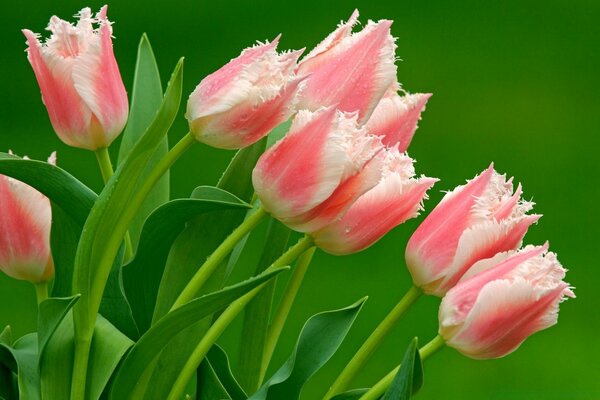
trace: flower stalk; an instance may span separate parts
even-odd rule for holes
[[[323,400],[328,400],[337,394],[343,392],[353,380],[356,375],[379,346],[383,340],[397,324],[410,308],[423,294],[422,290],[413,285],[402,298],[377,327],[356,353],[330,388]]]

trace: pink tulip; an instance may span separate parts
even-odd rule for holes
[[[262,155],[253,172],[253,181],[256,192],[266,210],[275,217],[294,229],[304,232],[315,231],[330,223],[343,214],[356,199],[377,184],[380,174],[380,166],[375,154],[382,149],[380,139],[367,133],[365,129],[358,126],[356,113],[352,114],[343,113],[331,107],[312,112],[303,109],[296,116],[287,135]]]
[[[293,113],[299,86],[303,79],[296,76],[297,60],[303,50],[279,54],[275,51],[280,37],[271,42],[246,49],[237,57],[215,72],[204,78],[189,97],[186,116],[189,122],[191,130],[199,141],[218,148],[233,149],[246,147],[258,141],[277,125],[287,120]]]
[[[498,174],[491,166],[474,179],[446,194],[439,204],[422,223],[414,233],[408,243],[406,251],[406,262],[415,284],[429,294],[443,296],[476,261],[488,258],[499,252],[517,249],[520,245],[528,227],[539,219],[541,215],[526,215],[532,209],[533,203],[521,200],[521,185],[513,192],[512,178],[507,180],[505,175]]]
[[[111,22],[106,19],[107,6],[103,6],[94,19],[89,8],[82,9],[78,14],[79,21],[75,26],[53,15],[47,28],[53,34],[41,45],[38,35],[27,29],[23,30],[28,42],[28,58],[32,66],[41,90],[43,102],[46,106],[53,128],[63,142],[71,146],[92,150],[108,147],[123,129],[128,117],[128,99],[113,52],[111,35],[112,31]],[[93,24],[98,24],[98,28],[94,28]]]
[[[4,175],[0,175],[0,268],[4,273],[16,279],[26,280],[35,283],[44,282],[50,280],[54,273],[54,266],[50,251],[51,208],[49,199],[26,184]],[[55,153],[49,158],[48,163],[55,164]]]
[[[472,358],[485,359],[502,357],[517,349],[526,338],[534,333],[547,328],[557,323],[559,304],[565,297],[575,297],[569,285],[563,281],[566,271],[557,260],[556,254],[549,252],[547,244],[543,246],[528,246],[521,250],[500,254],[491,259],[481,260],[473,268],[483,272],[466,274],[457,285],[448,292],[442,301],[439,312],[439,332],[449,346]]]
[[[426,191],[431,188],[437,179],[423,177],[416,179],[412,159],[405,154],[399,152],[397,148],[387,148],[376,155],[382,160],[382,172],[378,184],[358,199],[341,218],[312,234],[317,245],[327,252],[338,255],[348,254],[360,251],[373,244],[393,228],[409,219],[417,216],[422,208],[422,202],[426,195]]]
[[[418,125],[422,113],[431,94],[406,94],[402,96],[398,95],[396,91],[391,91],[381,100],[373,112],[366,125],[367,130],[372,134],[382,136],[382,142],[387,146],[391,146],[398,145],[398,149],[404,153],[408,148]]]
[[[365,123],[386,91],[396,80],[395,49],[395,40],[390,33],[391,21],[383,20],[376,23],[370,21],[362,31],[352,34],[352,28],[358,21],[358,11],[354,11],[348,22],[343,23],[304,58],[299,65],[298,74],[309,77],[300,96],[299,108],[315,110],[322,106],[335,106],[342,111],[351,112],[357,111],[359,124]]]

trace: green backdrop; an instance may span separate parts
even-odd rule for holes
[[[314,1],[151,1],[115,1],[109,4],[109,18],[114,21],[115,51],[127,88],[131,86],[137,43],[142,33],[147,32],[154,48],[164,83],[179,56],[186,56],[184,93],[190,93],[202,77],[218,68],[256,40],[271,39],[282,31],[281,48],[311,48],[358,6],[363,20],[387,18],[395,21],[391,31],[398,37],[399,79],[408,91],[434,92],[409,152],[417,161],[417,172],[441,178],[425,205],[429,211],[446,191],[477,173],[494,161],[498,170],[515,176],[544,218],[530,230],[525,243],[541,244],[547,239],[567,269],[578,298],[563,304],[558,325],[529,339],[517,352],[501,360],[473,361],[448,348],[426,362],[425,385],[418,399],[599,399],[600,270],[597,261],[598,150],[600,142],[600,54],[600,2],[591,0],[501,1]],[[318,252],[302,287],[275,358],[276,365],[286,358],[305,319],[318,311],[342,307],[368,294],[368,301],[340,352],[317,374],[303,394],[303,399],[317,399],[362,341],[411,284],[403,262],[404,244],[422,217],[400,226],[371,248],[353,256],[334,257]],[[25,27],[41,33],[52,13],[67,18],[86,5],[97,11],[103,2],[60,1],[4,2],[0,32],[2,38],[0,130],[0,148],[42,159],[57,149],[59,165],[98,191],[102,186],[93,154],[61,144],[51,129],[32,71],[26,60],[24,38],[19,30]],[[423,298],[375,355],[353,386],[369,386],[398,362],[411,336],[416,335],[426,342],[436,334],[438,298]],[[213,184],[233,153],[196,145],[172,169],[172,192],[175,197],[185,196],[198,184]],[[1,276],[0,281],[0,325],[11,324],[18,335],[34,330],[36,314],[33,287]],[[239,320],[221,341],[235,359],[240,325]],[[244,265],[232,279],[239,279],[251,269],[257,251],[247,251]],[[172,143],[187,131],[183,114],[170,134]],[[116,156],[117,142],[110,151]]]

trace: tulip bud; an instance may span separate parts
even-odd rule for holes
[[[62,141],[71,146],[91,150],[108,147],[123,129],[128,117],[128,99],[113,52],[111,35],[112,31],[111,22],[106,19],[107,6],[103,6],[94,19],[89,8],[82,9],[78,14],[79,21],[75,26],[53,15],[47,29],[53,33],[42,45],[39,40],[39,35],[27,29],[23,30],[28,42],[28,58],[32,66],[41,90],[42,97],[54,129]],[[94,28],[93,24],[98,24],[98,28]]]
[[[366,125],[367,130],[372,134],[381,136],[383,144],[390,147],[397,145],[400,152],[405,152],[408,148],[415,132],[418,126],[418,122],[421,118],[421,114],[425,109],[425,105],[432,94],[406,94],[402,96],[398,95],[396,91],[392,91],[382,99],[374,110]]]
[[[543,246],[528,246],[521,250],[500,254],[491,259],[479,261],[473,268],[482,272],[466,274],[457,285],[448,292],[441,302],[439,313],[439,332],[449,346],[472,358],[479,359],[499,358],[508,354],[517,349],[526,338],[534,333],[547,328],[557,323],[559,304],[566,297],[575,297],[569,285],[563,281],[566,271],[557,260],[556,254],[549,252],[547,244]]]
[[[302,109],[294,119],[287,135],[262,155],[253,172],[253,182],[255,190],[265,209],[275,217],[294,229],[304,232],[315,231],[330,223],[344,213],[357,198],[377,184],[380,174],[380,169],[375,154],[382,149],[380,139],[367,133],[365,129],[358,126],[356,113],[348,114],[337,111],[331,107],[312,112]]]
[[[440,203],[420,225],[409,240],[406,250],[406,262],[415,284],[429,294],[443,296],[476,261],[488,258],[499,252],[517,249],[520,245],[528,227],[539,219],[541,215],[526,215],[532,208],[534,203],[521,200],[521,185],[513,192],[512,178],[507,180],[505,175],[498,174],[491,165],[488,169],[474,179],[446,194]]]
[[[4,175],[0,175],[0,269],[8,275],[16,279],[26,280],[35,283],[45,282],[51,279],[54,273],[54,266],[50,251],[51,208],[49,199],[26,184]],[[54,164],[55,154],[53,153],[47,162]]]
[[[330,253],[340,255],[353,253],[364,249],[377,241],[393,228],[409,219],[417,216],[422,208],[422,201],[426,196],[426,192],[438,179],[423,177],[414,179],[415,172],[412,159],[394,147],[383,150],[375,156],[381,159],[382,166],[380,179],[377,185],[361,196],[348,210],[341,218],[312,234],[318,247]]]
[[[243,148],[252,144],[264,137],[272,129],[289,118],[294,110],[296,95],[303,78],[298,78],[295,73],[297,59],[304,50],[279,54],[275,51],[280,37],[271,42],[246,49],[237,57],[215,72],[203,79],[190,96],[188,101],[186,117],[189,122],[191,131],[199,141],[218,148],[231,149]]]
[[[352,28],[358,21],[358,11],[354,11],[348,22],[341,24],[299,63],[298,74],[308,77],[305,87],[301,93],[298,108],[315,110],[322,106],[335,106],[340,110],[347,112],[358,112],[358,122],[362,124],[368,120],[373,110],[386,91],[396,80],[395,49],[395,39],[389,34],[392,21],[384,20],[375,23],[370,20],[362,31],[352,34]]]

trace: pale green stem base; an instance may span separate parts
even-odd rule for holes
[[[422,294],[422,290],[413,285],[402,298],[377,327],[356,353],[330,388],[324,398],[326,400],[344,391],[352,382],[356,375],[380,345],[383,340],[396,325],[398,322]]]
[[[81,400],[85,398],[86,387],[86,379],[90,349],[96,317],[101,301],[108,276],[108,269],[102,279],[93,280],[88,293],[82,293],[82,296],[86,295],[89,297],[86,308],[79,312],[75,308],[74,317],[76,340],[72,382],[71,389],[71,400]],[[127,237],[126,228],[140,208],[149,193],[164,174],[187,149],[197,141],[189,131],[155,166],[142,184],[136,191],[121,218],[119,225],[115,227],[115,232],[126,232],[122,235]],[[120,242],[125,238],[115,236],[114,240],[118,242],[106,244],[109,249],[98,262],[99,267],[111,266]],[[108,154],[106,149],[100,149],[97,154],[101,169],[107,167]],[[126,257],[131,259],[132,253],[130,244]],[[85,304],[76,304],[76,307],[83,307]]]
[[[233,302],[229,306],[212,325],[194,350],[188,359],[172,388],[167,399],[170,400],[179,400],[183,395],[188,381],[192,378],[201,362],[209,350],[223,332],[235,318],[260,291],[268,283],[267,281]],[[290,248],[268,268],[263,272],[268,272],[283,266],[289,265],[308,249],[313,246],[313,240],[309,236],[305,236],[295,245]]]
[[[229,235],[206,260],[189,282],[178,297],[172,306],[171,311],[192,300],[215,271],[218,267],[233,250],[238,243],[268,215],[264,208],[260,207],[252,214]]]
[[[38,305],[42,302],[48,298],[48,282],[42,282],[34,284],[34,285],[36,292],[36,296]]]
[[[263,381],[269,364],[282,331],[292,306],[317,247],[312,247],[303,253],[300,257],[285,290],[279,306],[270,324],[267,334],[262,358],[259,385]]]
[[[371,388],[371,389],[362,396],[359,400],[376,400],[380,398],[390,386],[398,372],[401,366],[399,365],[391,371]],[[439,335],[422,347],[419,352],[422,361],[423,361],[441,349],[445,344],[444,340]]]

